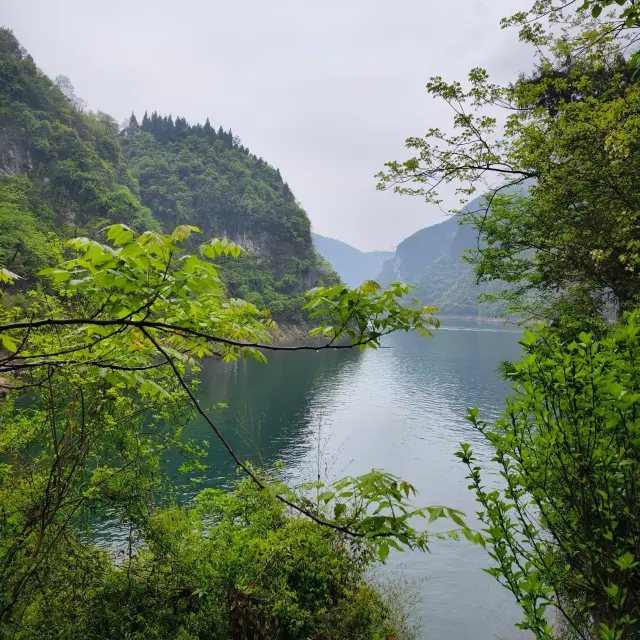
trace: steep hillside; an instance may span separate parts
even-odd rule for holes
[[[312,233],[312,238],[316,249],[331,265],[345,283],[352,287],[360,285],[366,280],[375,279],[380,272],[384,262],[392,258],[394,253],[390,251],[381,251],[363,252],[341,241]]]
[[[499,283],[475,285],[473,267],[463,261],[460,256],[466,249],[476,247],[477,239],[476,232],[468,225],[459,225],[460,218],[456,217],[420,230],[399,244],[393,258],[385,262],[377,280],[384,286],[394,280],[401,280],[417,287],[416,295],[423,303],[438,306],[440,315],[462,316],[483,318],[496,316],[503,312],[505,306],[501,303],[478,303],[478,295],[484,293],[492,293],[502,289],[503,285]],[[467,205],[470,210],[477,207],[480,201],[480,197]]]
[[[50,260],[50,249],[47,242],[47,233],[54,231],[63,236],[78,233],[92,233],[110,222],[124,222],[140,229],[154,226],[150,211],[142,205],[136,193],[137,185],[128,172],[118,141],[118,126],[108,115],[83,113],[48,77],[41,72],[10,30],[0,28],[0,262],[23,277],[28,277]]]
[[[222,273],[231,296],[243,297],[271,311],[281,321],[301,321],[302,292],[315,285],[338,282],[337,276],[313,248],[310,232],[310,221],[277,170],[248,151],[230,131],[214,130],[209,124],[189,126],[184,119],[146,115],[139,126],[134,115],[123,132],[113,118],[105,114],[86,112],[67,78],[59,77],[55,83],[42,73],[9,29],[0,29],[0,263],[26,279],[53,260],[49,232],[63,238],[81,234],[98,237],[103,227],[114,222],[124,222],[138,231],[163,227],[166,231],[184,222],[198,225],[205,235],[228,236],[250,252],[237,261],[228,261]]]
[[[166,230],[187,222],[197,225],[205,235],[228,236],[250,252],[237,261],[228,261],[223,272],[231,295],[245,298],[272,311],[277,317],[287,320],[300,320],[301,293],[319,283],[328,284],[338,279],[313,248],[310,231],[310,221],[277,169],[249,152],[231,132],[212,128],[208,120],[204,125],[190,125],[182,118],[162,117],[155,113],[149,117],[146,113],[139,126],[134,115],[122,135],[122,146],[132,173],[139,182],[142,201]]]

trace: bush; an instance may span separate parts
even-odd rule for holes
[[[480,420],[477,410],[470,410],[469,419],[491,444],[507,487],[502,491],[485,489],[470,447],[465,443],[458,455],[468,465],[473,489],[484,509],[480,515],[485,525],[485,542],[495,566],[488,571],[514,593],[524,613],[522,628],[532,630],[537,638],[550,638],[553,630],[547,619],[549,606],[557,610],[570,637],[616,639],[631,638],[640,628],[640,421],[640,312],[634,312],[608,336],[598,341],[583,332],[576,341],[564,345],[548,328],[526,333],[522,344],[527,355],[507,373],[516,384],[515,393],[508,401],[506,413],[492,427]]]
[[[16,638],[207,638],[225,640],[232,638],[331,638],[337,640],[384,640],[389,636],[410,639],[390,623],[395,617],[376,590],[364,580],[365,571],[374,561],[366,547],[291,513],[269,493],[244,480],[233,493],[207,489],[197,497],[192,508],[172,507],[158,510],[143,526],[138,551],[117,568],[103,551],[79,547],[73,558],[59,559],[56,576],[50,576],[50,587],[28,607]]]

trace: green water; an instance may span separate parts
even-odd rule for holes
[[[365,472],[373,468],[383,468],[412,482],[420,492],[419,501],[424,504],[444,504],[472,514],[477,508],[467,488],[464,466],[453,456],[460,441],[470,442],[481,460],[488,460],[491,452],[463,418],[467,407],[478,406],[486,417],[501,411],[508,386],[494,371],[502,359],[517,359],[519,332],[484,326],[447,326],[438,331],[433,340],[404,335],[388,339],[383,350],[366,352],[334,351],[279,353],[270,355],[268,366],[250,360],[225,365],[210,361],[202,372],[199,396],[206,408],[225,401],[230,408],[211,412],[216,422],[242,456],[267,465],[282,459],[292,479],[313,479],[319,470],[327,478]],[[518,615],[511,595],[481,570],[488,563],[483,551],[466,542],[434,541],[429,554],[395,553],[382,571],[395,575],[402,573],[420,586],[422,601],[420,609],[424,638],[472,639],[521,638],[520,633],[512,626]],[[189,427],[190,436],[210,440],[208,485],[227,484],[237,478],[233,465],[214,440],[207,424],[197,419]]]

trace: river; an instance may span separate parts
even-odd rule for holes
[[[495,416],[503,408],[508,386],[495,371],[500,360],[518,358],[520,333],[489,325],[458,325],[448,322],[430,340],[404,334],[388,338],[382,350],[361,352],[338,350],[270,354],[268,365],[246,360],[225,365],[211,360],[202,371],[199,396],[205,407],[211,410],[216,422],[242,456],[264,466],[282,460],[291,479],[313,479],[320,465],[322,476],[329,479],[366,472],[373,468],[385,469],[413,483],[419,491],[419,504],[444,504],[472,515],[478,508],[465,480],[465,468],[454,455],[460,441],[470,442],[479,459],[488,462],[492,452],[464,419],[467,407],[478,407],[485,417]],[[512,596],[481,569],[489,565],[484,551],[465,541],[432,541],[430,553],[393,552],[382,572],[394,576],[402,575],[419,588],[422,638],[465,640],[516,639],[523,637],[512,625],[520,618]],[[187,428],[190,436],[211,441],[207,486],[227,485],[238,477],[228,456],[221,451],[205,422],[197,419]],[[219,401],[229,404],[228,409],[214,409]]]

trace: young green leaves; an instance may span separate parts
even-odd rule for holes
[[[398,282],[392,283],[388,289],[384,290],[374,281],[367,281],[359,287],[350,289],[342,285],[328,288],[316,288],[308,292],[309,301],[303,309],[310,311],[309,316],[320,321],[321,325],[309,333],[313,337],[319,337],[329,340],[329,345],[343,340],[358,346],[361,350],[367,347],[376,348],[380,346],[380,342],[383,337],[396,331],[415,331],[424,336],[432,336],[432,329],[439,327],[439,322],[434,316],[435,308],[422,306],[415,302],[405,305],[405,298],[414,287]]]

